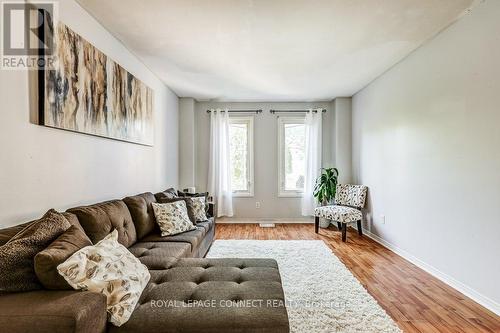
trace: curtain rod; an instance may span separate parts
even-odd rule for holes
[[[256,114],[264,112],[261,110],[263,109],[258,109],[254,110],[228,110],[229,113],[256,113]],[[205,112],[210,113],[211,113],[212,110],[208,110]],[[221,110],[221,112],[225,112],[225,110]]]
[[[277,110],[271,109],[270,112],[271,113],[273,114],[283,112],[288,113],[292,113],[296,112],[296,113],[300,112],[304,113],[303,112],[309,113],[310,111],[309,109],[299,110],[300,109],[294,110]],[[326,109],[321,109],[321,113],[322,111],[323,113],[327,111]],[[318,111],[313,109],[312,112],[314,113],[318,113],[316,112]]]

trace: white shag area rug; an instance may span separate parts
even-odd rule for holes
[[[273,258],[278,262],[287,306],[291,332],[295,333],[314,332],[361,332],[365,333],[402,332],[394,322],[337,257],[332,252],[324,242],[319,240],[216,240],[208,253],[207,258]]]

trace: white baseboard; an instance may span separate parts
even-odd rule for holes
[[[275,223],[279,224],[284,223],[288,224],[297,223],[314,223],[314,220],[311,218],[257,218],[232,218],[225,217],[216,219],[216,223],[220,223],[222,224],[226,223],[231,224],[239,224],[237,223],[245,224],[252,223],[250,224],[271,223]]]
[[[491,311],[500,316],[500,304],[494,301],[445,273],[426,263],[404,250],[399,248],[365,229],[363,229],[363,234],[395,253],[437,278],[449,286],[455,289]]]

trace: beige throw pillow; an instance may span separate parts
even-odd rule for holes
[[[167,198],[161,198],[157,201],[161,204],[166,203],[170,203],[180,201],[184,201],[186,205],[188,216],[191,222],[194,224],[208,220],[205,207],[206,207],[205,201],[205,197],[180,197],[178,198],[169,199]]]
[[[183,200],[166,203],[152,203],[153,210],[158,224],[160,228],[162,236],[166,236],[173,235],[184,232],[196,229],[196,228],[190,220],[187,211],[186,204]]]
[[[76,252],[63,263],[58,266],[57,270],[74,289],[91,291],[103,293],[107,298],[107,305],[108,319],[114,326],[120,326],[128,321],[140,297],[142,292],[150,278],[150,274],[147,268],[122,245],[118,241],[118,233],[116,229],[95,245],[86,247]]]

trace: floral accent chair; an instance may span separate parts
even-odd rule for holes
[[[356,222],[359,235],[362,236],[362,227],[361,223],[362,219],[362,213],[361,209],[364,208],[367,194],[367,187],[362,185],[338,184],[336,190],[335,201],[335,205],[322,206],[315,208],[315,232],[318,233],[319,227],[319,219],[323,218],[328,220],[337,222],[339,230],[342,230],[342,241],[345,242],[346,238],[347,224]]]

